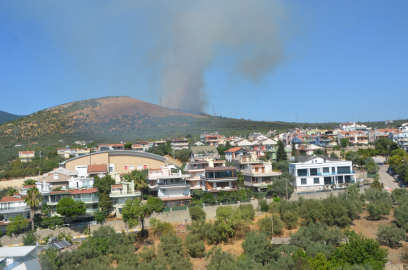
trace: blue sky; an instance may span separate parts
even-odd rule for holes
[[[366,121],[408,118],[406,107],[408,96],[408,30],[407,1],[283,1],[269,6],[264,15],[276,18],[265,22],[265,29],[277,25],[279,46],[275,47],[275,39],[268,39],[270,51],[278,51],[279,59],[263,68],[256,79],[250,79],[248,73],[236,71],[243,54],[248,52],[244,47],[254,45],[255,50],[263,50],[262,37],[255,36],[259,43],[242,42],[257,24],[250,24],[245,31],[246,21],[233,14],[220,13],[219,18],[227,18],[235,23],[226,24],[226,32],[218,31],[217,26],[199,28],[201,23],[211,21],[212,11],[217,9],[217,4],[197,5],[193,2],[169,1],[167,6],[155,1],[70,1],[63,5],[61,1],[30,2],[26,1],[0,1],[0,86],[2,99],[0,110],[16,114],[28,114],[46,108],[73,101],[106,96],[126,95],[157,104],[161,96],[179,98],[180,92],[163,91],[163,70],[168,64],[174,71],[174,57],[180,58],[179,49],[192,51],[191,47],[175,46],[180,37],[198,46],[198,54],[194,51],[187,55],[188,67],[198,71],[186,77],[198,76],[195,85],[203,85],[204,98],[200,98],[206,112],[212,114],[214,104],[216,115],[257,120],[286,121],[297,122]],[[226,12],[246,12],[244,3],[235,10]],[[201,44],[206,44],[206,35],[217,38],[201,48]],[[193,17],[197,15],[210,18],[195,22]],[[258,9],[248,10],[248,16],[256,16]],[[183,24],[183,31],[178,31],[176,19]],[[241,41],[234,43],[228,41],[238,37]],[[192,96],[188,102],[195,102],[196,97]],[[192,25],[200,29],[185,29]],[[221,33],[223,37],[205,31]],[[181,72],[186,65],[182,61],[181,66]],[[237,33],[225,37],[228,32]]]

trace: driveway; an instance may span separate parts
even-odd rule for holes
[[[373,157],[374,161],[380,166],[380,169],[378,173],[380,177],[380,180],[383,184],[384,182],[384,187],[387,187],[393,190],[394,189],[399,188],[398,183],[394,180],[395,179],[386,172],[388,168],[388,164],[384,164],[385,158],[383,157]]]

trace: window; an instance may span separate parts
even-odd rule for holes
[[[329,173],[330,172],[330,168],[328,167],[324,167],[323,169],[323,173]]]
[[[332,173],[335,173],[336,171],[336,167],[332,167]]]
[[[333,183],[331,181],[331,177],[324,177],[324,184],[327,185]]]
[[[132,165],[130,165],[129,168],[129,170],[134,170],[134,166]]]
[[[351,176],[350,175],[346,175],[345,178],[345,183],[350,183],[351,181]]]
[[[314,169],[310,169],[310,175],[314,176],[312,175],[319,175],[317,174],[317,170],[315,167]]]
[[[350,173],[350,171],[351,171],[349,166],[346,166],[342,167],[337,167],[338,174],[339,173]]]
[[[343,178],[343,176],[338,176],[337,180],[338,178],[338,183],[340,184],[344,183]]]
[[[301,178],[301,185],[306,185],[307,183],[307,179],[305,178]]]
[[[318,178],[314,178],[314,184],[320,184],[320,179]]]
[[[307,169],[298,169],[297,172],[298,172],[298,176],[307,176]]]

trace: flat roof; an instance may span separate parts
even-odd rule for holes
[[[149,158],[164,162],[168,159],[162,156],[146,152],[142,152],[129,150],[108,150],[106,151],[101,151],[88,154],[76,157],[63,161],[61,164],[65,165],[68,162],[81,158],[100,154],[107,153],[111,156],[135,156],[140,157]]]
[[[226,166],[224,167],[211,167],[204,169],[207,171],[224,171],[233,170],[237,170],[237,168],[233,166]]]
[[[0,250],[0,257],[24,257],[26,256],[33,251],[36,247],[37,246],[18,246],[16,247],[1,247]]]

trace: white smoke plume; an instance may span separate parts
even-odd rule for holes
[[[13,23],[35,23],[49,38],[56,47],[69,55],[68,60],[76,64],[77,70],[81,70],[79,77],[84,84],[70,91],[80,99],[105,95],[127,95],[146,100],[146,96],[156,91],[156,99],[161,96],[165,107],[198,113],[203,112],[207,104],[206,86],[204,76],[217,59],[224,58],[233,63],[233,71],[249,81],[258,82],[284,60],[281,24],[286,18],[286,10],[279,0],[213,0],[193,1],[189,0],[159,1],[149,0],[82,1],[16,1],[0,2],[0,7]],[[56,61],[47,55],[39,55],[42,63]],[[139,83],[145,79],[153,83]],[[106,90],[101,90],[100,84],[105,86]]]
[[[282,60],[284,55],[283,44],[279,30],[279,23],[285,16],[285,10],[279,1],[247,0],[228,0],[222,1],[208,0],[191,2],[189,1],[179,2],[168,22],[163,30],[165,41],[161,47],[161,82],[160,88],[164,95],[164,105],[172,108],[201,113],[206,105],[206,99],[204,75],[221,53],[225,53],[233,59],[236,72],[240,73],[245,78],[255,82],[263,78],[265,74],[272,71]]]

